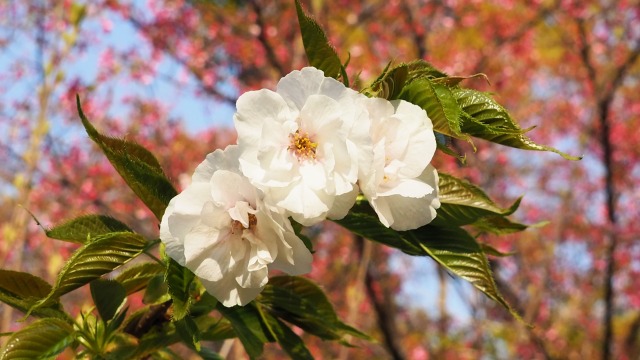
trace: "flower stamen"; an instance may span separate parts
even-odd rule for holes
[[[314,160],[316,157],[316,149],[318,144],[312,141],[309,136],[306,132],[301,132],[298,130],[294,133],[289,135],[291,142],[288,148],[290,150],[294,153],[299,160]]]
[[[257,219],[255,215],[253,214],[248,214],[249,226],[248,228],[245,228],[243,224],[239,221],[237,220],[233,220],[231,226],[231,234],[242,233],[245,229],[254,230],[257,224]]]

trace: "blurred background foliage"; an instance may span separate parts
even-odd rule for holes
[[[466,155],[466,165],[440,152],[435,159],[436,167],[474,182],[505,206],[525,194],[515,220],[530,224],[550,222],[520,234],[497,237],[481,233],[482,240],[513,256],[491,259],[497,282],[506,298],[534,328],[527,328],[513,319],[503,308],[423,259],[418,260],[356,238],[332,222],[310,229],[317,250],[311,277],[322,284],[344,320],[379,339],[377,343],[356,342],[357,348],[346,348],[307,338],[309,348],[318,359],[376,358],[413,359],[587,359],[598,358],[637,359],[640,355],[640,242],[640,146],[640,2],[616,0],[461,1],[457,0],[313,0],[302,3],[325,29],[342,59],[350,59],[348,71],[355,88],[367,86],[388,64],[421,58],[452,75],[487,74],[490,84],[480,77],[466,80],[470,85],[493,93],[523,127],[538,126],[529,135],[536,141],[585,158],[572,163],[554,154],[525,152],[481,143],[451,142],[457,151]],[[231,121],[236,97],[247,90],[274,87],[280,76],[306,65],[293,1],[154,0],[28,1],[1,0],[0,7],[0,260],[3,268],[30,272],[52,281],[74,246],[48,239],[24,209],[28,209],[47,225],[82,214],[98,212],[112,215],[152,238],[159,226],[83,133],[74,105],[75,93],[82,97],[84,110],[103,131],[138,141],[153,151],[178,189],[185,187],[193,170],[207,153],[235,142]],[[19,315],[0,304],[1,333],[13,330]],[[66,296],[66,306],[78,314],[88,294],[75,292]],[[224,349],[229,358],[243,358],[240,343]],[[270,347],[264,358],[283,356],[276,347]]]

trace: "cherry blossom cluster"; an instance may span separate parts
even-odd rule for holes
[[[358,195],[363,194],[384,225],[396,230],[415,229],[432,221],[440,204],[438,197],[438,175],[430,163],[436,149],[432,123],[423,109],[409,102],[367,97],[324,75],[320,70],[309,67],[290,73],[279,81],[276,91],[264,89],[244,93],[238,100],[234,122],[238,135],[237,144],[209,154],[194,172],[191,184],[171,201],[161,222],[161,237],[168,255],[194,272],[207,290],[226,306],[245,305],[256,297],[267,283],[269,269],[277,269],[292,275],[307,273],[311,268],[312,256],[292,227],[290,218],[308,227],[327,219],[342,219],[355,204]]]

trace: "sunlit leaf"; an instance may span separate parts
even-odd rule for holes
[[[569,160],[579,160],[581,157],[572,156],[551,147],[537,144],[524,134],[527,131],[520,128],[511,117],[507,110],[495,101],[492,96],[486,93],[469,89],[455,88],[451,91],[465,114],[461,129],[470,135],[503,145],[526,150],[545,151],[550,151],[558,154]]]
[[[111,217],[103,215],[85,215],[67,221],[57,225],[46,231],[46,235],[51,238],[79,243],[83,244],[91,240],[97,236],[115,232],[133,232],[128,226],[117,220]]]
[[[295,2],[304,48],[310,65],[323,71],[325,76],[334,78],[338,78],[343,73],[343,66],[334,48],[330,45],[324,32],[317,22],[306,14],[302,8],[301,3],[297,0]]]
[[[110,272],[134,258],[143,252],[147,243],[143,237],[137,234],[126,232],[119,232],[99,236],[91,242],[78,249],[67,262],[59,274],[55,284],[47,297],[39,302],[36,307],[42,306],[53,300],[57,300],[60,296],[80,287],[105,274]]]
[[[441,228],[428,225],[417,230],[407,232],[402,235],[412,239],[424,249],[427,254],[452,273],[468,281],[490,298],[504,306],[513,316],[521,321],[520,317],[501,295],[495,283],[485,254],[474,238],[461,228]]]
[[[509,215],[516,211],[520,203],[520,199],[516,200],[509,208],[503,208],[499,206],[489,198],[483,190],[465,180],[454,177],[445,173],[439,173],[439,199],[441,203],[441,207],[437,210],[437,215],[431,225],[454,227],[471,224],[486,216],[493,216],[497,215],[504,216]]]
[[[172,259],[167,257],[167,270],[165,276],[165,281],[168,287],[168,292],[173,302],[173,314],[172,316],[174,320],[180,320],[188,314],[193,298],[190,291],[191,285],[195,277],[194,273],[186,267],[182,266]]]
[[[127,295],[131,294],[146,288],[147,284],[152,278],[165,272],[165,267],[157,262],[149,262],[134,266],[123,271],[114,279],[121,283],[125,288]]]
[[[136,143],[103,135],[96,130],[86,117],[81,108],[79,97],[77,97],[77,108],[83,124],[90,138],[100,147],[111,163],[128,185],[154,214],[159,221],[170,200],[178,194],[170,182],[166,177],[157,160],[149,151]]]
[[[90,291],[95,305],[102,320],[106,322],[112,319],[125,300],[126,296],[126,290],[118,281],[98,278],[90,282]]]
[[[5,347],[0,352],[0,360],[27,359],[53,359],[74,341],[73,328],[69,323],[59,319],[47,318],[38,320],[31,324],[14,333],[8,340]]]
[[[422,78],[412,81],[404,86],[399,95],[398,98],[412,103],[421,107],[426,111],[433,124],[435,131],[448,136],[460,139],[468,139],[468,136],[462,133],[461,126],[461,119],[462,111],[449,87],[440,83],[436,83],[426,78]]]
[[[510,234],[526,230],[529,226],[520,223],[514,222],[507,218],[502,216],[492,216],[488,217],[485,217],[478,220],[472,224],[474,230],[475,230],[479,233],[490,233],[498,235]]]
[[[47,282],[40,278],[28,273],[0,269],[0,301],[13,307],[25,313],[38,301],[47,296],[50,292],[52,287]],[[32,315],[40,317],[53,317],[65,320],[69,320],[69,316],[63,311],[59,302],[54,302],[33,312]]]
[[[430,256],[450,272],[466,280],[489,297],[507,308],[515,318],[520,319],[519,315],[513,310],[500,294],[497,288],[486,257],[482,249],[475,239],[463,229],[458,227],[442,227],[431,225],[424,226],[416,230],[400,232],[390,230],[380,223],[376,217],[367,213],[356,213],[352,212],[344,219],[336,222],[354,233],[371,240],[395,247],[411,255]],[[355,216],[360,221],[351,221]],[[362,204],[358,207],[363,208]]]

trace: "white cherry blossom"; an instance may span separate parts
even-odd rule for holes
[[[429,164],[436,150],[436,142],[431,121],[424,110],[413,104],[402,100],[388,101],[384,99],[373,98],[364,100],[370,115],[371,125],[371,136],[373,143],[373,163],[369,172],[360,177],[359,183],[363,193],[376,212],[380,221],[386,226],[399,231],[415,229],[432,221],[436,215],[436,209],[440,207],[438,196],[438,172]]]
[[[358,193],[357,181],[359,173],[365,172],[371,159],[371,148],[368,115],[359,100],[365,97],[334,79],[325,77],[322,71],[308,67],[289,74],[279,81],[276,92],[265,89],[245,93],[237,100],[237,111],[234,117],[240,151],[240,169],[253,185],[264,191],[266,201],[286,210],[293,219],[304,225],[312,225],[327,218],[338,219],[344,217],[352,206]]]
[[[226,306],[245,305],[256,297],[268,281],[268,269],[278,269],[293,275],[299,275],[310,271],[312,257],[309,251],[295,234],[288,218],[264,204],[262,192],[251,185],[239,170],[237,145],[230,145],[224,151],[217,150],[209,155],[195,170],[191,184],[170,201],[161,222],[160,236],[170,257],[194,272],[207,290]]]

